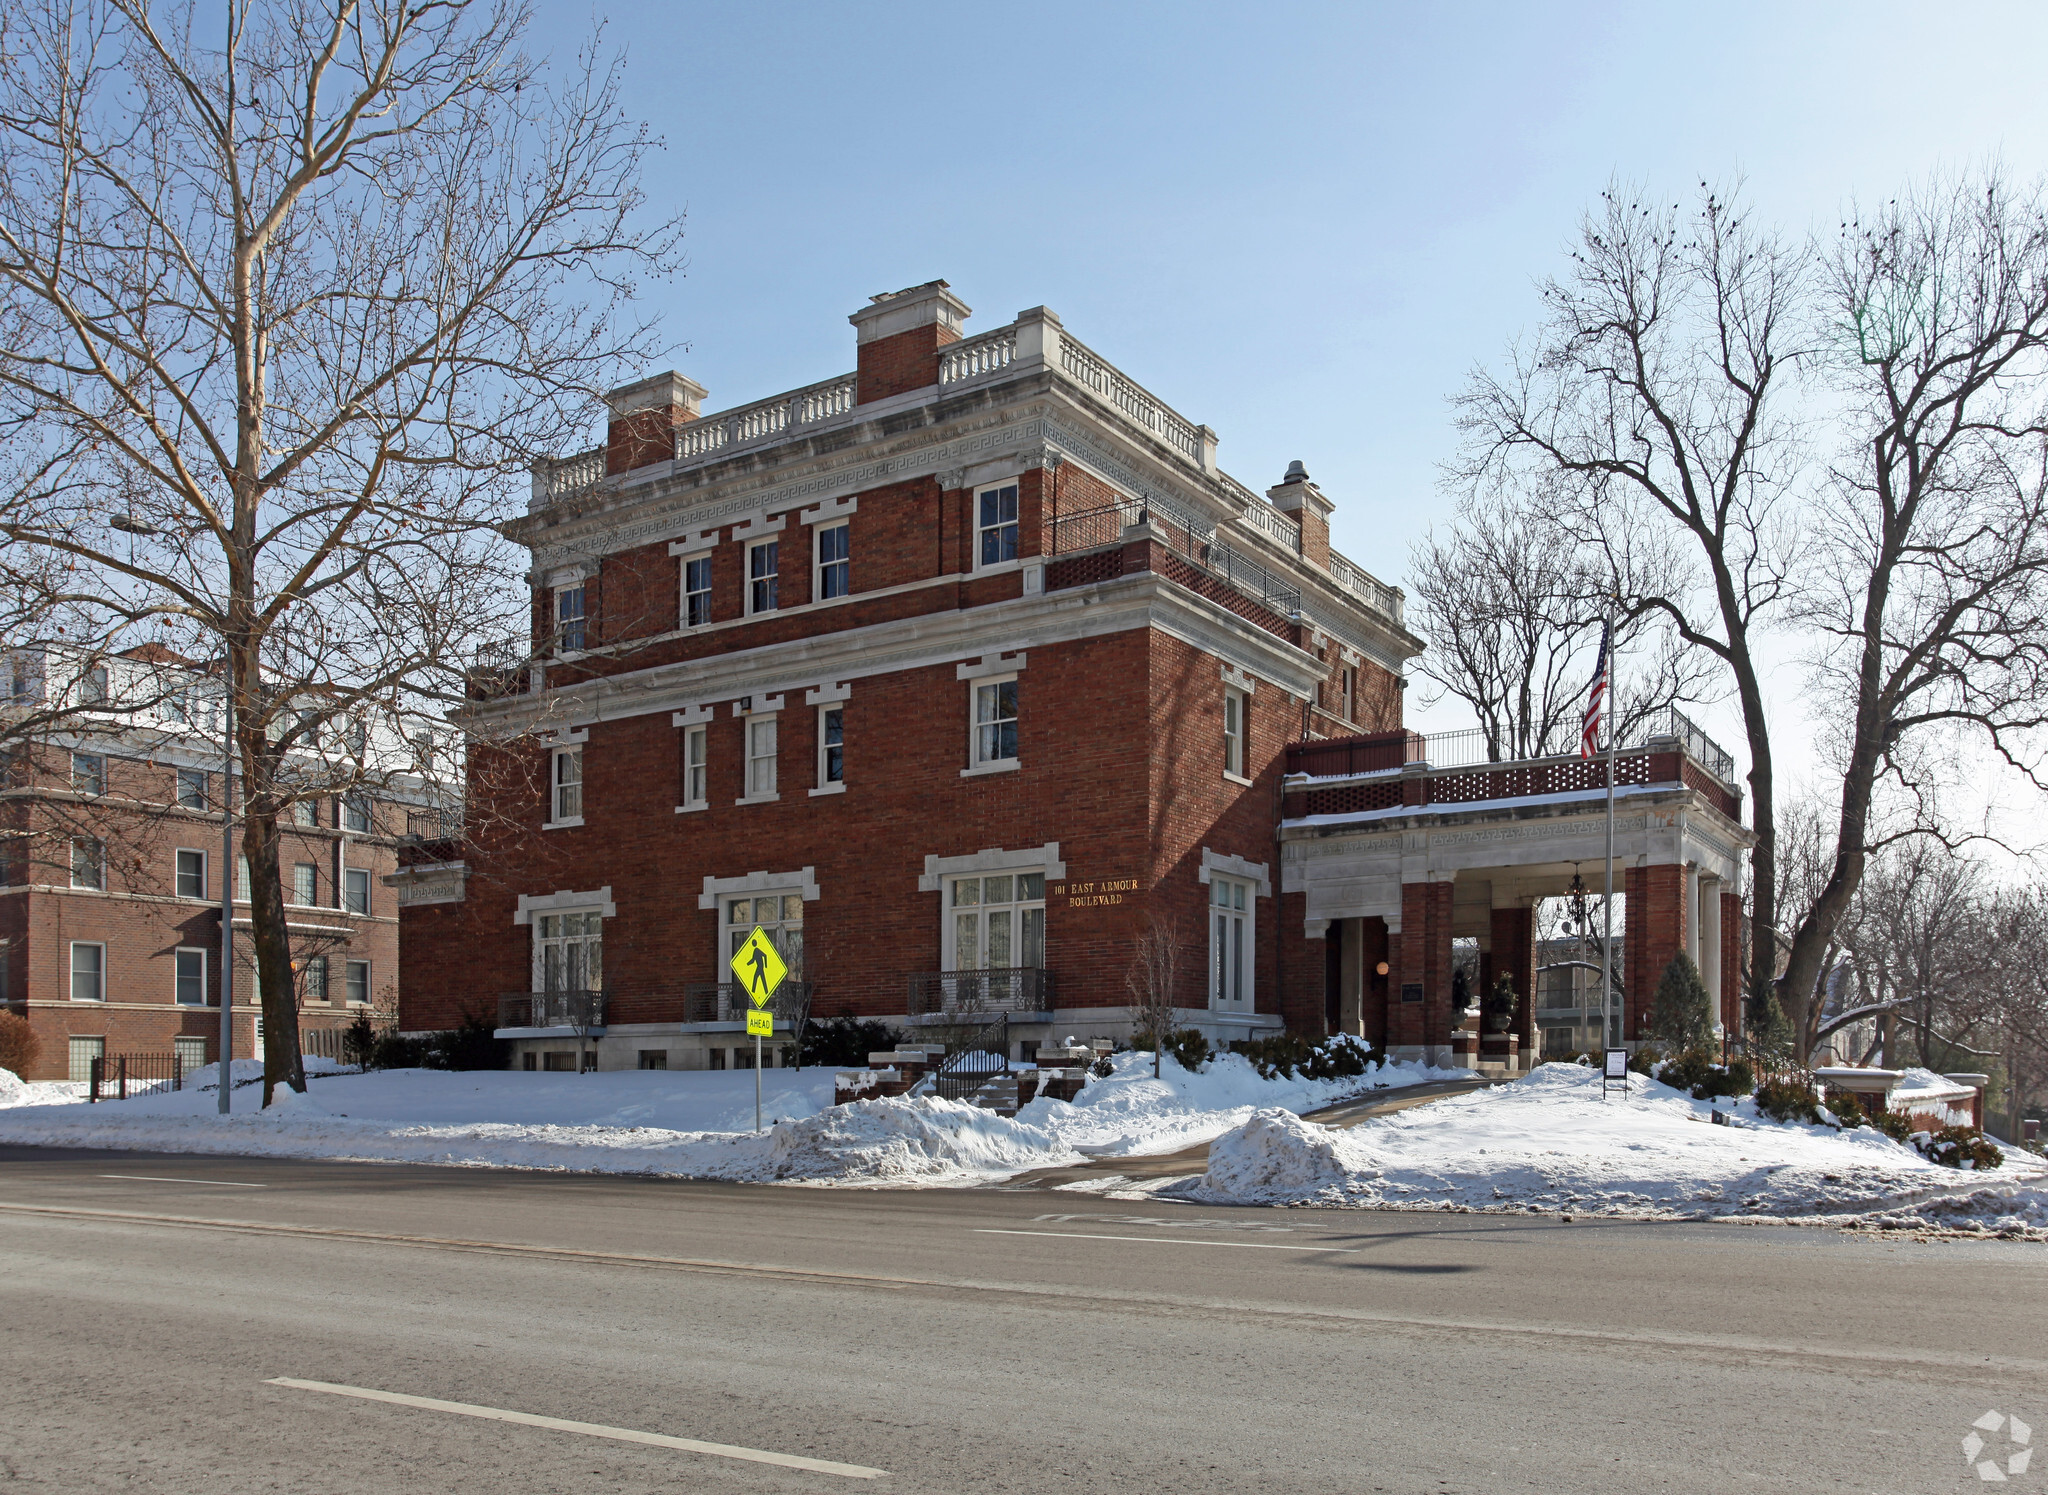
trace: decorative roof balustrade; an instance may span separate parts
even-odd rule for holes
[[[1202,441],[1196,427],[1075,339],[1063,332],[1060,341],[1062,371],[1075,381],[1200,465]]]
[[[674,458],[680,462],[699,460],[850,412],[855,406],[856,375],[848,374],[729,411],[707,415],[676,428]]]
[[[943,348],[940,353],[939,383],[942,387],[1006,368],[1015,360],[1017,345],[1017,326],[1012,324]]]
[[[606,447],[598,446],[582,453],[537,465],[535,473],[538,496],[543,502],[554,502],[574,495],[594,486],[605,476]]]

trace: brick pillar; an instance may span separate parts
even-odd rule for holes
[[[1371,917],[1360,920],[1361,963],[1364,992],[1362,1004],[1362,1036],[1374,1046],[1383,1048],[1390,1042],[1388,1020],[1388,995],[1393,983],[1392,944],[1385,918]]]
[[[1512,979],[1517,998],[1514,1031],[1519,1035],[1523,1054],[1534,1055],[1537,1051],[1534,992],[1536,959],[1534,910],[1531,906],[1496,908],[1491,911],[1491,975],[1496,982],[1503,973]]]
[[[1405,1052],[1402,1057],[1425,1058],[1448,1048],[1447,1025],[1452,966],[1452,884],[1448,881],[1404,884],[1401,931],[1398,937],[1399,959],[1395,969],[1399,979],[1389,994],[1388,1046]],[[1420,987],[1421,1000],[1407,1000],[1409,989]]]
[[[970,308],[949,293],[946,282],[936,281],[871,298],[871,305],[849,316],[858,331],[856,404],[866,404],[938,383],[940,349],[959,340]]]
[[[672,370],[613,390],[605,396],[610,415],[606,443],[606,474],[612,475],[673,459],[675,428],[699,418],[706,389]]]
[[[1677,864],[1627,868],[1626,946],[1625,951],[1627,1010],[1623,1036],[1628,1039],[1646,1038],[1655,989],[1669,963],[1686,948],[1685,869]]]

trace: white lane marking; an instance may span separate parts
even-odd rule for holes
[[[287,1377],[270,1378],[266,1384],[567,1432],[853,1478],[870,1479],[887,1476],[886,1470],[718,1443],[360,1387]]]
[[[1132,1237],[1059,1231],[1034,1231],[1003,1229],[975,1228],[973,1233],[980,1233],[1074,1239],[1241,1249],[1262,1249],[1304,1252],[1332,1252],[1342,1254],[1360,1254],[1355,1249],[1330,1246],[1201,1240],[1168,1237]]]
[[[97,1175],[103,1179],[209,1185],[222,1187],[267,1188],[266,1184],[185,1178],[121,1175]]]

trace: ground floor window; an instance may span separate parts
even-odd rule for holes
[[[726,979],[729,973],[722,966],[736,956],[756,926],[767,932],[795,979],[802,976],[804,901],[802,893],[787,893],[738,895],[727,898],[724,923],[727,931],[719,978]]]
[[[368,1005],[371,995],[371,964],[367,961],[350,960],[346,964],[346,999],[348,1003]]]
[[[546,992],[598,991],[602,989],[602,915],[596,910],[541,914],[534,917],[536,990]]]
[[[200,1037],[177,1037],[173,1039],[174,1053],[181,1071],[187,1075],[207,1063],[206,1040]]]
[[[1212,1009],[1247,1012],[1252,1009],[1254,944],[1253,929],[1256,889],[1249,881],[1212,874],[1210,902],[1210,998]]]
[[[70,996],[73,1001],[99,1002],[105,1000],[105,946],[97,943],[75,942],[70,946]]]
[[[950,886],[947,970],[962,971],[1044,967],[1044,873],[1026,873],[966,876],[953,879]]]
[[[638,1068],[642,1070],[666,1070],[668,1066],[668,1050],[638,1050]]]
[[[68,1077],[74,1083],[87,1083],[91,1078],[92,1062],[105,1057],[105,1037],[82,1037],[74,1036],[69,1039],[69,1064]]]

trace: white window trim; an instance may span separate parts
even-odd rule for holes
[[[709,709],[704,707],[702,719],[678,724],[683,735],[680,745],[682,756],[681,764],[684,793],[683,801],[674,807],[674,813],[686,813],[706,811],[709,807]],[[704,743],[704,768],[705,778],[702,795],[694,800],[688,797],[689,747],[693,736]]]
[[[343,979],[343,1002],[345,1006],[368,1008],[374,1003],[374,964],[373,960],[344,958]],[[363,988],[368,995],[361,999],[347,997],[349,969],[356,966],[364,967],[367,973]]]
[[[758,871],[734,878],[704,877],[698,904],[699,910],[718,911],[727,896],[745,893],[771,893],[800,892],[806,902],[817,901],[820,896],[815,866],[806,866],[795,871],[776,873]]]
[[[714,530],[705,544],[682,550],[672,544],[669,551],[679,557],[677,631],[687,632],[708,627],[713,620],[709,618],[703,624],[692,624],[688,621],[690,590],[688,585],[689,567],[693,561],[703,560],[709,564],[713,558],[717,534]],[[712,588],[705,593],[709,597],[715,597],[715,573]]]
[[[179,946],[174,948],[172,972],[173,981],[172,1002],[174,1006],[188,1009],[218,1007],[218,1000],[209,1000],[209,991],[211,968],[206,947]],[[187,954],[198,954],[201,963],[200,978],[201,1001],[197,1003],[186,1003],[179,1000],[177,990],[178,979],[177,968],[178,957]]]
[[[1265,894],[1262,885],[1249,876],[1217,868],[1218,874],[1230,882],[1251,885],[1253,893],[1242,913],[1245,923],[1243,980],[1245,995],[1242,1002],[1229,1001],[1217,990],[1216,955],[1216,918],[1220,910],[1212,903],[1205,910],[1206,939],[1205,980],[1208,1011],[1233,1015],[1248,1015],[1257,1012],[1257,901]],[[1199,880],[1206,884],[1213,884],[1207,850]]]
[[[340,910],[343,914],[358,917],[372,917],[373,880],[367,868],[343,867],[341,877]],[[352,877],[360,877],[362,881],[364,907],[360,910],[350,907],[348,899],[349,882]]]
[[[1255,782],[1245,774],[1228,767],[1230,734],[1228,730],[1228,714],[1230,701],[1234,698],[1238,703],[1236,739],[1240,765],[1249,766],[1249,724],[1250,692],[1228,681],[1224,687],[1225,723],[1225,766],[1221,774],[1225,780],[1248,787]]]
[[[962,769],[960,777],[968,777],[1020,770],[1021,766],[1021,744],[1018,757],[983,760],[977,759],[981,724],[977,717],[977,700],[981,688],[1015,682],[1019,677],[1013,670],[1001,673],[978,675],[970,679],[967,718],[968,741],[967,746],[968,766]],[[1017,720],[1021,727],[1021,704]]]
[[[319,887],[319,863],[292,863],[293,875],[291,887],[291,897],[286,898],[286,906],[300,908],[321,908],[326,906],[318,904],[317,899]],[[314,902],[306,903],[297,902],[296,870],[301,866],[308,866],[314,871]]]
[[[592,891],[560,891],[547,895],[518,895],[513,922],[515,926],[530,925],[535,913],[575,912],[596,908],[602,917],[609,919],[617,916],[616,906],[612,899],[612,887],[608,885]]]
[[[540,925],[537,920],[528,920],[531,928],[530,945],[530,990],[538,993],[543,989],[544,975],[543,942]],[[616,916],[613,904],[594,902],[594,895],[580,895],[589,901],[564,905],[546,910],[549,914],[596,914],[602,921]],[[597,936],[601,946],[605,936],[601,929]]]
[[[941,971],[952,972],[960,970],[957,947],[957,914],[963,911],[951,901],[951,886],[955,881],[986,875],[973,870],[946,874],[940,881],[941,903],[940,911]],[[1047,886],[1038,900],[1015,900],[995,907],[1019,909],[1033,905],[1050,909],[1050,878]],[[1036,863],[1018,869],[1026,873],[1040,871]],[[1021,928],[1013,930],[1013,938],[1021,942]],[[981,909],[990,905],[978,904],[974,908]],[[1012,967],[1009,969],[1035,969],[1026,967]],[[996,875],[1005,875],[999,868]],[[982,966],[968,969],[989,969]]]
[[[67,947],[66,984],[68,1001],[103,1006],[107,1000],[107,944],[103,941],[69,941]],[[100,953],[99,982],[99,995],[95,998],[78,998],[75,994],[75,950],[81,947],[97,948]]]
[[[843,711],[843,701],[818,704],[814,707],[816,727],[814,771],[816,783],[808,792],[811,797],[842,793],[847,789],[844,774],[844,725],[842,713],[842,778],[837,781],[826,781],[826,764],[825,717],[829,711]]]
[[[778,709],[754,710],[744,714],[742,750],[743,789],[747,791],[733,803],[738,806],[778,802],[781,796],[779,791],[780,777],[779,769],[782,747]],[[762,721],[768,722],[776,727],[776,748],[774,758],[777,788],[773,791],[759,794],[751,792],[753,758],[752,751],[752,730],[755,724]],[[784,698],[780,695],[770,698],[779,708]]]
[[[583,636],[583,643],[575,648],[561,647],[558,657],[567,658],[589,652],[589,623],[587,591],[587,576],[556,584],[550,589],[550,605],[551,639],[558,642],[561,637],[564,623],[561,612],[561,599],[568,590],[583,591],[583,611],[577,620]]]
[[[1021,473],[1006,478],[974,484],[971,490],[970,530],[972,550],[970,572],[976,575],[994,574],[1002,570],[1021,569],[1023,558],[1021,551],[1022,537],[1021,517],[1023,509]],[[984,528],[980,522],[980,499],[986,493],[1016,486],[1018,493],[1018,518],[1015,522],[1018,530],[1019,554],[1007,560],[983,564],[981,559]]]
[[[1211,874],[1216,873],[1249,881],[1256,885],[1256,897],[1272,897],[1272,889],[1266,862],[1253,863],[1238,855],[1218,855],[1205,846],[1202,849],[1198,882],[1206,886],[1212,881]]]
[[[1036,847],[1017,849],[988,848],[968,855],[945,857],[927,854],[918,885],[921,892],[942,892],[947,882],[956,876],[1021,871],[1042,871],[1048,884],[1066,881],[1067,866],[1060,858],[1060,842],[1052,841]]]
[[[557,817],[557,807],[559,802],[558,761],[566,752],[581,755],[588,738],[587,730],[580,741],[558,742],[550,745],[548,761],[548,818],[542,823],[541,830],[578,827],[584,825],[584,816],[580,813],[572,817]],[[579,808],[583,802],[584,776],[579,762],[578,787]]]
[[[206,890],[210,884],[210,859],[205,848],[177,847],[174,851],[174,896],[185,898],[195,898],[202,901],[211,901]],[[201,891],[197,894],[184,894],[176,892],[176,882],[178,870],[177,861],[178,857],[190,853],[200,857],[200,883]]]
[[[770,613],[781,611],[780,600],[780,556],[778,548],[777,569],[774,574],[777,596],[777,607],[758,610],[754,605],[754,590],[756,579],[753,570],[752,557],[761,547],[780,544],[780,537],[772,535],[766,538],[748,541],[744,547],[742,578],[744,615],[748,617],[765,616]]]
[[[815,525],[812,530],[812,574],[810,596],[811,601],[839,600],[851,596],[850,539],[850,521],[841,519],[835,522],[826,522]],[[823,596],[823,573],[826,563],[822,558],[823,538],[827,533],[841,530],[848,531],[848,555],[845,561],[831,563],[847,565],[848,590],[839,597],[828,599]]]

